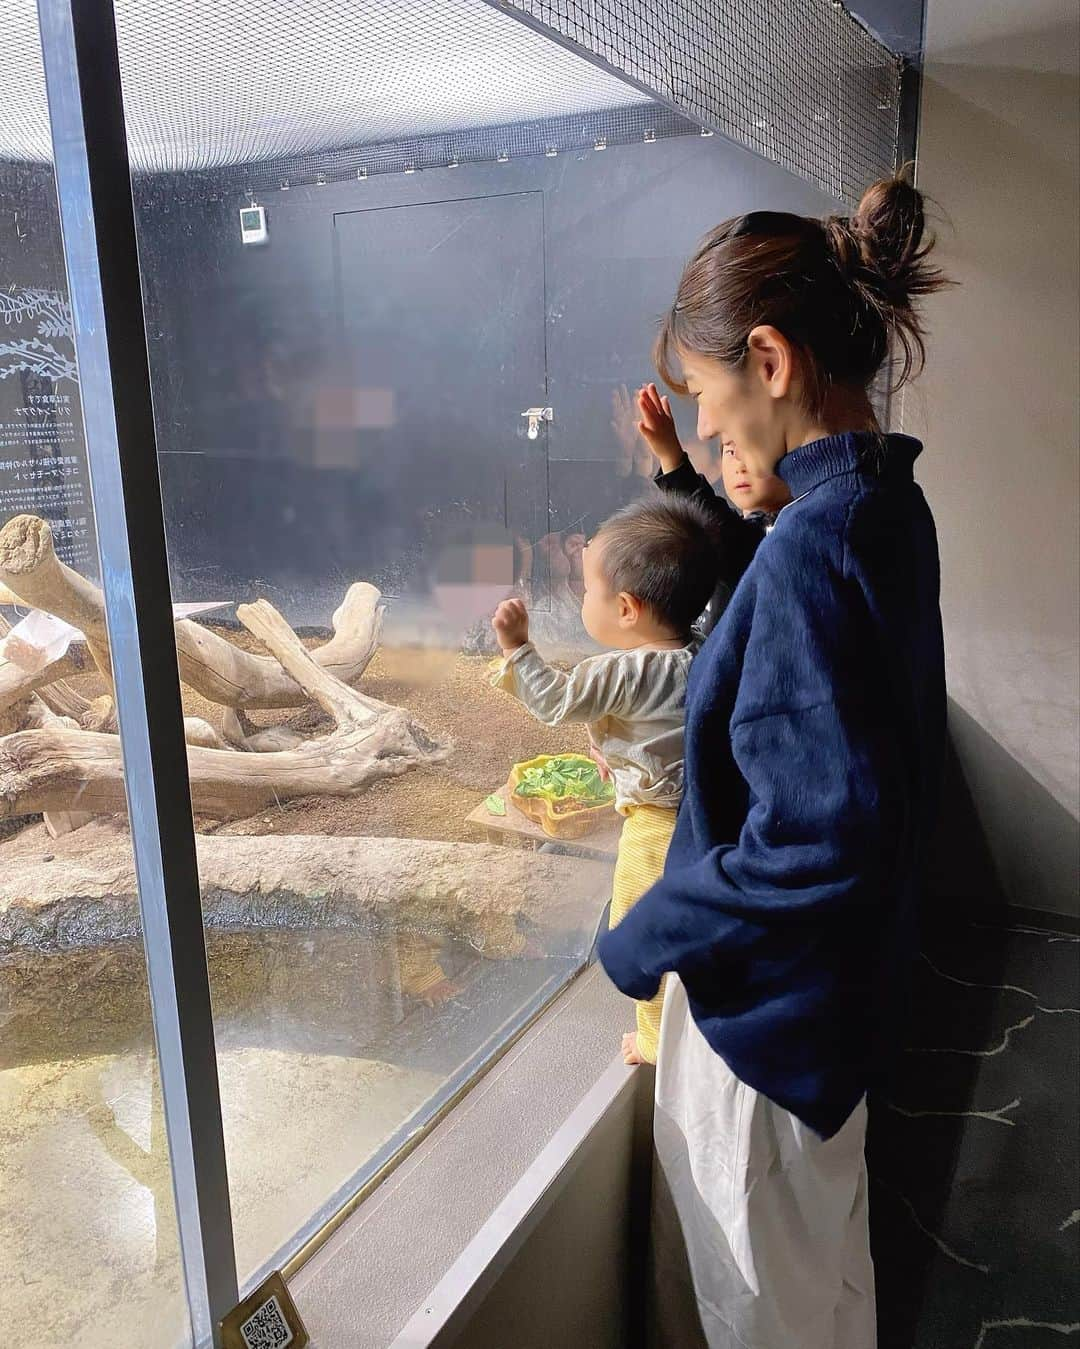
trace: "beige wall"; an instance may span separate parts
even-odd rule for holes
[[[926,308],[932,335],[927,373],[902,399],[903,428],[927,441],[920,474],[938,521],[943,567],[943,602],[954,741],[962,772],[1006,896],[1017,904],[1075,912],[1078,787],[1078,467],[1080,460],[1078,333],[1080,242],[1078,235],[1078,29],[1076,0],[929,0],[918,169],[919,185],[941,205],[940,262],[961,287],[934,298]]]

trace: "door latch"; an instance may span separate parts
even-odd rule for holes
[[[549,407],[532,407],[521,413],[522,417],[528,420],[527,435],[530,440],[537,440],[541,421],[548,422],[553,421],[553,409]]]

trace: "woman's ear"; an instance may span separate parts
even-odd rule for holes
[[[620,592],[617,597],[619,627],[630,628],[636,625],[642,612],[642,604],[636,597],[626,592]]]
[[[787,397],[795,374],[796,354],[792,344],[784,334],[771,325],[761,325],[751,330],[747,339],[748,367],[762,383],[768,396],[775,399]]]

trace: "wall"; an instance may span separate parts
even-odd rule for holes
[[[649,348],[657,318],[670,301],[682,264],[700,235],[722,218],[757,206],[827,213],[836,204],[782,170],[715,138],[689,136],[586,153],[522,159],[259,194],[269,218],[269,243],[263,248],[241,246],[236,211],[246,201],[235,188],[215,194],[203,180],[175,178],[139,184],[141,245],[147,284],[156,409],[177,598],[240,597],[256,582],[296,622],[321,622],[362,560],[356,546],[377,507],[364,482],[393,480],[395,471],[438,478],[438,464],[414,463],[404,427],[387,436],[364,430],[348,445],[329,445],[316,410],[338,377],[338,282],[334,269],[334,214],[381,207],[519,192],[542,193],[545,246],[532,265],[544,272],[548,402],[556,411],[546,439],[550,458],[543,513],[551,530],[588,529],[642,488],[642,479],[625,459],[613,425],[613,396],[652,376]],[[401,383],[455,411],[454,365],[462,369],[486,334],[456,327],[452,312],[436,316],[446,357],[439,367],[403,369]],[[512,343],[515,331],[494,313],[491,328]],[[421,525],[409,517],[401,528],[418,538]]]
[[[868,1147],[872,1252],[875,1261],[880,1349],[1065,1349],[1076,1341],[1052,1332],[1075,1322],[1080,1280],[1077,1219],[1080,1175],[1080,1077],[1075,1070],[1080,1052],[1080,948],[1077,937],[1024,924],[1011,926],[941,921],[929,927],[916,965],[903,1051],[893,1058],[889,1083],[872,1098]]]
[[[1071,0],[1009,1],[991,11],[974,0],[932,0],[929,6],[918,181],[942,206],[940,263],[961,285],[926,305],[932,337],[926,375],[903,399],[904,428],[927,439],[920,475],[938,520],[943,566],[943,601],[956,770],[954,794],[967,790],[1003,896],[1013,904],[1077,914],[1078,534],[1078,306],[1077,157],[1078,142],[1077,11]]]

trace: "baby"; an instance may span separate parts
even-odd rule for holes
[[[697,646],[691,630],[713,592],[721,561],[715,526],[708,513],[694,502],[673,498],[635,502],[606,521],[582,553],[584,591],[581,620],[592,639],[612,650],[582,662],[567,674],[547,665],[530,642],[527,610],[519,598],[502,602],[492,622],[504,659],[492,682],[517,698],[537,719],[549,725],[584,722],[614,781],[617,809],[624,817],[613,881],[610,922],[614,927],[661,875],[682,791],[684,712],[687,676]],[[650,1002],[636,1004],[636,1031],[623,1036],[623,1057],[627,1063],[655,1062],[664,988]]]
[[[718,495],[708,478],[698,472],[682,447],[667,395],[662,396],[654,383],[638,389],[636,429],[659,464],[654,483],[669,497],[694,501],[711,518],[722,542],[722,565],[700,629],[706,636],[716,625],[730,597],[780,510],[792,500],[790,490],[780,477],[751,470],[737,445],[729,441],[721,445],[719,466],[725,495]],[[696,451],[701,459],[710,452],[708,444],[699,443]]]
[[[661,489],[682,496],[692,496],[710,512],[726,509],[707,478],[697,473],[684,450],[675,425],[669,398],[660,394],[655,383],[641,386],[637,395],[638,420],[637,429],[660,467],[655,480]],[[721,446],[720,474],[727,501],[745,519],[757,519],[766,528],[771,525],[779,511],[791,501],[791,493],[785,482],[776,474],[763,474],[749,467],[736,443],[728,441]],[[699,450],[705,451],[709,447],[699,444]]]

